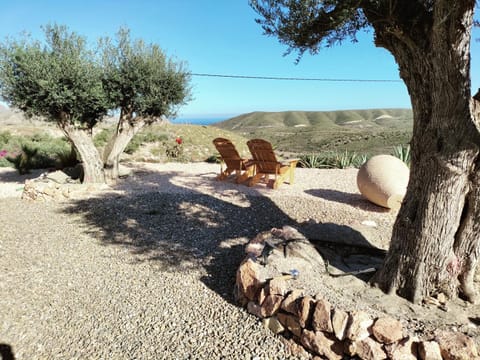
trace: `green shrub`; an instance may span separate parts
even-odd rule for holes
[[[55,138],[45,133],[41,133],[28,137],[12,135],[7,132],[0,133],[0,150],[3,154],[0,158],[0,166],[4,167],[13,165],[22,175],[34,169],[58,167],[62,167],[65,159],[65,155],[71,151],[70,145],[65,138]]]
[[[208,163],[220,163],[221,161],[221,156],[218,154],[214,155],[212,155],[208,157],[205,161]]]
[[[101,131],[95,135],[93,141],[95,146],[98,147],[104,147],[108,142],[111,137],[112,137],[113,133],[113,129],[102,129],[102,131]]]
[[[21,152],[14,157],[7,156],[7,160],[11,162],[21,175],[29,173],[32,168],[33,170],[34,158],[38,154],[38,150],[32,146],[27,144],[21,145]]]
[[[398,145],[393,148],[393,156],[397,157],[398,158],[402,161],[409,167],[410,167],[411,157],[411,153],[410,146],[408,143],[407,145],[401,144],[402,145]]]
[[[163,142],[168,140],[168,135],[164,133],[157,133],[150,131],[144,133],[142,132],[135,135],[129,143],[126,148],[124,152],[128,154],[132,154],[139,149],[141,145],[148,143]]]
[[[0,132],[0,146],[7,144],[10,142],[12,138],[12,134],[8,131],[2,131],[4,132]]]
[[[173,160],[182,161],[184,160],[183,155],[184,148],[183,147],[183,142],[176,142],[172,144],[166,144],[166,146],[165,151],[168,159]]]
[[[75,149],[72,144],[69,150],[68,148],[58,152],[57,155],[57,163],[56,167],[62,169],[68,167],[73,167],[77,164],[79,163],[78,156],[78,155]]]
[[[150,143],[167,141],[170,137],[165,133],[158,133],[153,131],[150,131],[136,135],[142,138],[141,139],[141,140],[146,143]]]

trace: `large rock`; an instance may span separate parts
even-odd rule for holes
[[[399,208],[406,192],[409,178],[409,169],[406,164],[396,157],[389,155],[378,155],[369,159],[359,170],[357,177],[357,185],[360,192],[366,199],[380,206],[393,209]]]
[[[440,330],[435,333],[435,339],[439,345],[442,357],[445,360],[464,360],[479,359],[479,355],[474,340],[463,333],[447,331],[442,331]]]
[[[335,339],[327,336],[321,331],[315,332],[306,330],[302,333],[301,340],[302,344],[308,349],[321,356],[329,360],[341,360],[343,357],[343,345]]]
[[[262,287],[264,283],[260,280],[259,271],[259,265],[255,261],[250,258],[246,258],[241,264],[237,271],[236,278],[236,283],[237,287],[235,293],[237,301],[245,305],[250,301],[256,299],[258,293]]]

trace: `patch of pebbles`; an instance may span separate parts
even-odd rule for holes
[[[208,228],[203,232],[195,219],[189,219],[181,212],[175,212],[186,198],[164,194],[147,194],[136,199],[114,198],[68,205],[27,203],[18,199],[5,199],[1,210],[0,257],[0,342],[11,346],[16,359],[86,359],[280,359],[291,358],[288,351],[281,340],[263,328],[258,321],[233,303],[232,293],[235,269],[243,255],[243,246],[217,246],[232,232],[229,224]],[[250,223],[243,221],[237,232],[239,238],[230,238],[231,242],[244,243],[247,236],[276,221]],[[220,214],[234,214],[235,210],[203,196],[192,200],[201,203]]]

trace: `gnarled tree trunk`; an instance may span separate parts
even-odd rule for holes
[[[152,117],[143,117],[136,115],[134,115],[132,110],[122,109],[115,133],[109,141],[103,153],[103,158],[106,175],[108,179],[113,181],[119,177],[119,165],[120,157],[134,136],[147,125],[149,125],[162,120],[160,118]]]
[[[454,251],[458,256],[461,267],[461,272],[459,277],[460,283],[460,289],[469,301],[473,303],[477,302],[477,292],[473,284],[479,256],[480,254],[480,155],[476,160],[470,176],[470,191],[466,199],[462,221],[459,231],[455,240]],[[476,120],[477,127],[480,127],[480,98],[480,90],[472,100],[472,113]]]
[[[60,127],[66,136],[72,143],[79,154],[83,165],[84,177],[83,183],[105,183],[105,179],[102,160],[98,151],[93,142],[91,134],[88,130],[75,128],[75,126],[64,122],[59,124]]]
[[[120,156],[124,151],[129,143],[136,134],[146,125],[146,121],[140,117],[134,117],[131,111],[126,111],[122,110],[120,116],[115,133],[109,141],[104,151],[103,156],[106,177],[110,180],[114,180],[118,178],[119,174],[119,164]]]
[[[478,257],[480,212],[479,208],[478,157],[480,145],[480,131],[470,107],[470,70],[469,47],[474,1],[455,2],[455,6],[449,1],[436,1],[432,23],[407,32],[390,27],[375,26],[377,44],[389,50],[396,59],[412,100],[414,126],[411,144],[412,154],[411,171],[408,189],[394,226],[390,248],[383,266],[372,281],[388,292],[394,292],[414,302],[419,302],[426,297],[441,292],[453,295],[460,288],[459,278],[463,285],[461,289],[473,300],[472,280]],[[458,31],[459,26],[463,27],[467,31]]]

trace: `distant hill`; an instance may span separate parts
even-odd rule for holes
[[[369,109],[367,110],[347,110],[318,112],[296,111],[274,112],[254,112],[241,115],[219,123],[215,123],[214,126],[233,131],[247,131],[254,128],[283,127],[316,127],[317,129],[330,130],[350,128],[360,129],[363,128],[371,128],[404,129],[412,127],[413,116],[411,109]]]
[[[368,110],[349,110],[318,112],[295,111],[275,112],[255,112],[244,114],[222,122],[213,124],[212,126],[231,131],[246,138],[262,138],[272,142],[276,149],[287,154],[304,153],[316,153],[328,151],[353,151],[373,155],[383,153],[391,153],[393,146],[409,143],[411,137],[413,125],[413,117],[411,109],[370,109]]]

